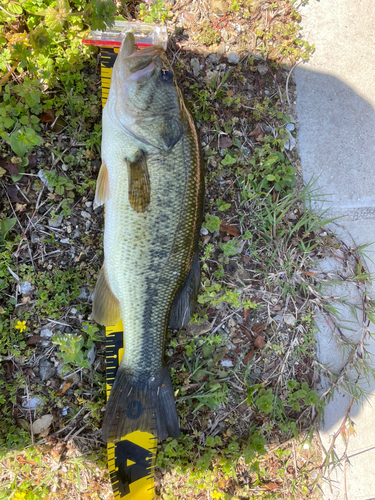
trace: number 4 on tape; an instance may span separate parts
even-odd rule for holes
[[[137,431],[123,437],[121,441],[108,444],[108,467],[115,499],[138,500],[150,500],[154,499],[154,472],[156,453],[157,439],[151,434],[144,432]],[[124,341],[122,320],[116,326],[106,328],[106,368],[107,390],[107,399],[108,399],[116,374],[118,366],[121,361],[124,350]]]

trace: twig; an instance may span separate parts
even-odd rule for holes
[[[288,75],[286,82],[286,95],[289,107],[291,105],[289,97],[288,88],[290,76],[291,76],[295,68],[303,61],[299,61],[298,63],[295,63],[289,72]]]
[[[31,444],[34,445],[34,439],[33,428],[31,411],[29,393],[28,388],[27,377],[25,380],[25,387],[27,396],[27,400],[29,412],[30,425],[31,437]]]

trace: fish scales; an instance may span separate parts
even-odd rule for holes
[[[203,208],[203,175],[201,151],[195,126],[181,93],[161,58],[161,49],[155,48],[136,52],[128,34],[121,48],[115,64],[109,96],[103,112],[102,167],[99,176],[95,203],[106,203],[104,242],[104,264],[94,293],[93,318],[104,325],[122,319],[124,328],[125,350],[109,399],[102,430],[104,439],[114,442],[133,430],[149,431],[161,438],[180,435],[172,387],[163,357],[166,332],[171,308],[184,313],[184,322],[176,313],[175,317],[185,325],[190,316],[187,305],[197,291],[197,247]]]

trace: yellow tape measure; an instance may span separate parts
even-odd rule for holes
[[[138,500],[153,500],[155,495],[154,488],[154,471],[156,455],[157,439],[152,435],[145,432],[137,431],[123,437],[121,441],[107,444],[108,460],[108,467],[115,499]],[[106,327],[106,377],[107,401],[109,396],[117,371],[125,349],[122,320],[113,327]],[[119,50],[118,48],[101,48],[102,107],[104,107],[108,96],[111,80],[112,69]]]

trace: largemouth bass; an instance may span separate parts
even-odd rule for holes
[[[99,323],[107,326],[116,324],[122,317],[124,332],[125,352],[117,372],[107,405],[102,431],[103,440],[112,442],[135,430],[151,432],[161,440],[179,436],[179,425],[171,380],[163,358],[167,327],[180,328],[189,321],[199,282],[198,238],[202,218],[204,185],[201,150],[194,122],[170,70],[162,48],[157,46],[137,51],[132,34],[128,34],[122,44],[113,69],[109,96],[103,111],[102,164],[98,178],[95,200],[95,205],[105,204],[104,263],[95,288],[92,317]]]

